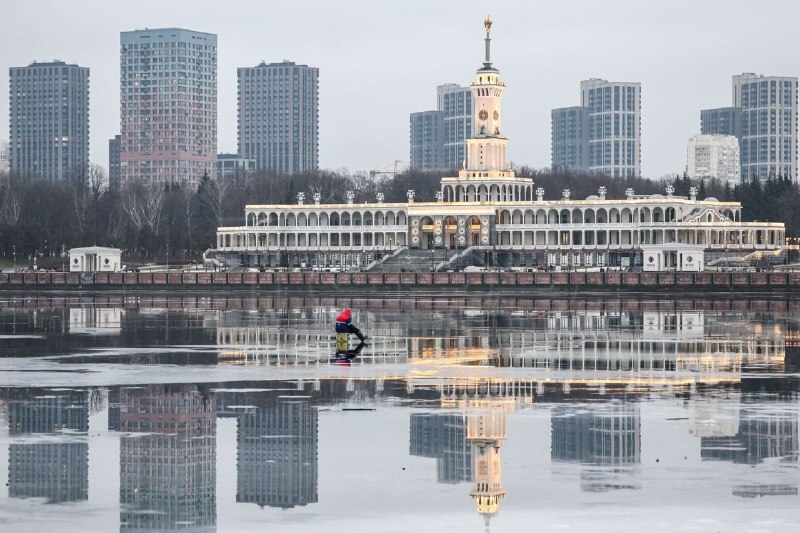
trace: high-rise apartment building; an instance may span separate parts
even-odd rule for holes
[[[775,176],[787,177],[794,181],[798,180],[798,77],[765,76],[747,73],[732,77],[732,107],[701,110],[701,133],[706,134],[717,134],[734,135],[739,139],[741,172],[742,179],[748,180],[755,177],[763,180]]]
[[[60,61],[33,63],[26,67],[10,67],[9,74],[10,115],[9,165],[11,173],[42,178],[52,181],[75,180],[84,177],[89,161],[89,69]]]
[[[581,106],[570,107],[551,110],[551,162],[553,170],[561,170],[588,171],[588,109]]]
[[[422,170],[438,170],[444,168],[444,113],[440,111],[424,111],[410,114],[410,168]]]
[[[749,177],[756,176],[763,179],[773,176],[783,176],[797,181],[797,157],[798,77],[759,76],[749,73],[733,76],[733,105],[741,109],[742,131],[740,143],[742,175]]]
[[[256,159],[257,170],[268,170],[285,174],[296,174],[318,170],[318,86],[319,68],[285,62],[267,64],[263,62],[256,67],[238,68],[238,152],[243,159]]]
[[[730,135],[735,136],[738,140],[741,136],[741,109],[734,107],[726,107],[721,108],[701,110],[701,134],[710,135]]]
[[[154,182],[188,182],[196,186],[204,174],[212,176],[217,152],[217,35],[175,28],[165,28],[121,32],[120,68],[121,141],[120,172],[122,184],[133,181]]]
[[[425,170],[453,170],[463,168],[466,160],[466,140],[472,136],[473,111],[473,98],[471,88],[449,83],[437,86],[437,110],[410,113],[410,167]]]
[[[463,167],[466,160],[466,140],[472,136],[473,109],[471,88],[451,83],[437,86],[437,110],[443,113],[443,167],[447,169],[459,169]]]
[[[108,173],[109,187],[112,189],[118,189],[120,185],[121,179],[120,154],[121,150],[121,135],[116,135],[115,137],[109,140],[109,168]]]
[[[600,79],[589,79],[581,82],[581,106],[588,108],[588,155],[589,171],[616,177],[639,176],[641,172],[640,164],[641,154],[641,142],[640,138],[641,120],[640,104],[641,100],[641,83],[611,82]]]
[[[581,105],[577,107],[560,108],[551,110],[551,164],[553,168],[581,170],[617,177],[639,176],[641,172],[641,84],[629,82],[611,82],[601,79],[593,78],[581,82]]]
[[[708,135],[700,134],[692,137],[689,141],[687,151],[687,174],[690,179],[704,179],[714,178],[727,183],[732,187],[741,183],[739,141],[734,135]]]

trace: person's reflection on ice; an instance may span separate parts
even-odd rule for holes
[[[352,349],[339,350],[338,347],[335,353],[334,358],[330,360],[334,364],[345,366],[349,366],[353,360],[357,357],[366,345],[365,341],[361,341],[356,348]]]

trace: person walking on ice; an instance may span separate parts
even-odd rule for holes
[[[348,335],[351,333],[355,334],[362,342],[366,340],[367,336],[362,333],[353,323],[351,310],[349,308],[345,308],[342,312],[336,319],[335,326],[335,330],[337,334],[337,349],[340,343],[346,344],[348,340]]]

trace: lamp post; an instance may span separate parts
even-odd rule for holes
[[[12,245],[13,251],[13,266],[15,272],[16,270],[16,246],[14,245]]]
[[[434,248],[432,247],[429,249],[430,253],[430,271],[433,272],[434,268]]]

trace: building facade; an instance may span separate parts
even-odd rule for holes
[[[10,172],[55,181],[76,180],[84,178],[89,164],[89,68],[57,61],[44,63],[33,63],[26,67],[9,67],[10,137],[8,155]]]
[[[600,79],[589,79],[581,82],[581,105],[587,108],[588,116],[588,159],[590,171],[616,177],[640,176],[641,144],[641,83],[611,82]]]
[[[444,113],[440,111],[424,111],[410,114],[410,168],[422,170],[438,170],[444,168]]]
[[[714,134],[733,135],[738,138],[740,150],[741,178],[746,181],[755,178],[765,180],[771,177],[783,177],[798,181],[798,77],[765,76],[747,73],[732,77],[732,107],[701,110],[701,134]]]
[[[221,153],[217,155],[217,160],[215,164],[215,176],[219,179],[236,179],[243,177],[256,171],[256,161],[253,159],[242,158],[237,154]]]
[[[551,112],[551,166],[554,171],[588,171],[588,108],[579,106],[554,109]]]
[[[437,110],[443,113],[443,168],[453,170],[462,169],[466,158],[466,140],[472,136],[473,114],[472,92],[470,87],[466,87],[450,83],[437,86]]]
[[[733,105],[741,109],[741,121],[742,134],[740,140],[741,161],[742,167],[741,172],[744,177],[757,177],[761,179],[780,176],[797,181],[797,157],[798,77],[761,76],[750,73],[733,76]]]
[[[728,135],[735,136],[738,140],[742,134],[741,123],[741,109],[734,107],[725,107],[723,108],[709,109],[701,110],[701,134],[708,135]]]
[[[146,183],[185,182],[197,186],[203,176],[213,174],[217,150],[217,35],[175,28],[164,28],[122,32],[120,40],[120,113],[121,135],[120,166],[121,184],[138,180]]]
[[[732,187],[741,183],[739,143],[738,139],[731,135],[706,135],[700,134],[692,137],[689,141],[687,151],[687,173],[690,179],[698,179],[702,180],[714,178],[727,183]]]
[[[284,174],[296,174],[318,170],[318,88],[319,68],[284,61],[280,63],[262,63],[254,67],[238,68],[238,152],[244,159],[255,159],[257,170],[269,170]]]
[[[121,178],[120,155],[121,151],[121,135],[116,135],[108,141],[109,161],[108,180],[110,189],[116,189],[120,188]]]
[[[466,140],[472,136],[473,116],[473,100],[471,88],[449,83],[437,86],[437,110],[410,113],[410,167],[425,170],[456,170],[465,167],[467,154]]]
[[[305,193],[299,193],[297,205],[246,205],[243,226],[218,228],[215,256],[221,263],[250,266],[365,265],[366,256],[405,255],[424,265],[439,254],[444,268],[466,253],[495,256],[505,266],[548,265],[632,267],[641,263],[642,245],[685,244],[700,245],[706,253],[738,253],[743,255],[757,251],[779,254],[784,246],[784,223],[742,222],[740,203],[698,198],[694,188],[688,197],[675,196],[671,186],[663,194],[637,195],[629,188],[624,198],[608,199],[604,187],[585,199],[572,199],[569,189],[562,192],[561,200],[544,200],[544,189],[534,187],[533,179],[516,177],[507,160],[507,140],[503,135],[501,101],[505,86],[489,57],[490,36],[486,36],[486,58],[471,86],[474,108],[472,137],[467,140],[467,165],[453,177],[442,177],[435,201],[416,202],[414,190],[407,191],[407,203],[384,203],[380,193],[374,203],[354,204],[351,190],[346,204],[321,204],[319,195],[313,196],[313,203],[305,204]],[[638,87],[608,86],[610,96],[601,96],[613,108],[638,110]],[[631,128],[638,124],[638,112],[625,111],[618,114]],[[638,151],[638,142],[627,153]],[[614,103],[617,95],[626,102]],[[636,165],[625,165],[631,172]]]
[[[4,139],[0,139],[0,174],[8,174],[9,170],[8,150],[9,144],[8,140]]]

